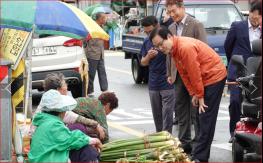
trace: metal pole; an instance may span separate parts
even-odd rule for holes
[[[123,0],[122,1],[122,16],[126,16],[124,14],[124,5]]]
[[[3,79],[1,79],[0,84],[0,123],[1,127],[0,132],[0,150],[1,148],[0,155],[0,162],[11,162],[12,160],[11,156],[12,142],[12,117],[11,96],[11,62],[2,58],[0,58],[0,68],[2,75],[4,75]]]
[[[24,106],[25,112],[23,113],[27,116],[24,117],[26,118],[32,118],[32,74],[31,76],[32,72],[31,70],[32,64],[32,49],[33,43],[32,38],[33,34],[32,33],[34,32],[31,32],[29,37],[30,39],[29,44],[28,42],[27,53],[25,59],[25,68],[26,66],[25,81],[26,85],[25,92],[25,102]],[[25,120],[26,123],[26,119]]]

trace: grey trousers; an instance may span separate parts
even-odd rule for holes
[[[183,145],[191,145],[192,141],[191,134],[191,128],[192,120],[194,125],[195,131],[195,136],[198,135],[198,130],[199,128],[197,123],[196,116],[197,109],[195,108],[193,108],[191,101],[191,97],[188,92],[178,72],[177,74],[175,84],[175,112],[178,119],[178,126],[179,128],[178,137],[182,144]]]
[[[164,131],[164,130],[169,132],[172,133],[173,121],[173,110],[175,103],[175,94],[174,89],[169,89],[171,90],[161,90],[159,91],[149,90],[150,100],[152,109],[153,117],[156,129],[157,132]]]
[[[105,70],[104,59],[98,60],[88,59],[89,67],[89,81],[88,90],[88,94],[90,94],[94,92],[94,81],[96,73],[97,70],[98,72],[98,77],[101,91],[105,91],[108,90],[108,84],[106,72]]]

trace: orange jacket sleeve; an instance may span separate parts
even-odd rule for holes
[[[181,76],[185,82],[186,87],[187,87],[190,92],[190,95],[194,95],[198,97],[198,98],[202,98],[204,95],[204,86],[202,80],[200,65],[200,64],[198,61],[197,47],[194,45],[187,45],[186,47],[182,48],[181,59],[181,61],[186,72],[186,74],[181,75]]]

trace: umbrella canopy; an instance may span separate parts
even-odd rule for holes
[[[87,15],[84,12],[73,6],[59,1],[37,1],[30,0],[26,1],[1,1],[0,10],[1,8],[1,17],[0,22],[1,28],[10,28],[22,30],[27,31],[31,31],[34,29],[34,33],[42,34],[61,35],[79,39],[88,37],[95,38],[100,38],[105,40],[109,40],[109,35],[94,21]]]
[[[113,10],[109,7],[105,6],[101,4],[94,4],[96,5],[92,5],[88,7],[85,9],[85,13],[90,16],[91,16],[99,12],[106,13],[111,13],[112,11]]]

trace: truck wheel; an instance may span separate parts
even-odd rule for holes
[[[141,67],[139,62],[137,58],[133,58],[132,61],[132,66],[131,64],[132,68],[132,72],[133,78],[136,84],[141,84],[143,79],[143,72],[142,67]]]
[[[235,138],[234,139],[232,143],[232,156],[233,162],[243,162],[244,152],[244,151],[243,147],[239,144]]]

